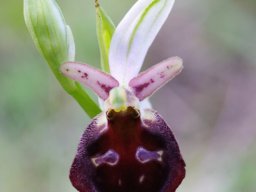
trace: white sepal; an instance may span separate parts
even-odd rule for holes
[[[161,27],[164,23],[170,12],[174,4],[174,0],[138,0],[135,4],[126,15],[120,23],[117,28],[113,36],[110,48],[109,62],[110,66],[111,75],[117,79],[122,85],[127,85],[130,79],[136,76],[140,70],[143,62],[146,55],[147,51],[155,38]]]
[[[144,100],[140,102],[140,110],[151,109],[152,109],[152,105],[149,99],[148,98],[144,99]]]
[[[73,62],[69,62],[64,64],[61,66],[61,72],[65,75],[76,81],[77,81],[86,86],[91,88],[101,99],[105,100],[108,98],[110,90],[120,85],[116,79],[115,79],[110,75],[90,66],[86,64],[84,64]]]
[[[129,83],[129,85],[133,92],[137,97],[140,101],[150,96],[151,95],[169,81],[179,74],[183,68],[182,61],[183,60],[178,57],[172,57],[157,64],[153,66],[147,70],[141,73],[136,77],[132,79]]]

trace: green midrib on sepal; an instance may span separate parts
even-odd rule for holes
[[[97,0],[96,2],[96,25],[98,41],[100,51],[101,61],[101,67],[103,71],[108,73],[110,72],[109,63],[109,50],[112,37],[115,30],[115,27],[112,21],[108,15],[106,13],[100,6]]]
[[[131,48],[133,42],[137,31],[138,31],[138,29],[145,18],[150,10],[157,4],[161,2],[160,0],[155,0],[151,2],[145,9],[141,15],[139,20],[136,25],[132,33],[131,37],[129,41],[127,56],[129,55]],[[154,17],[154,22],[152,22],[152,26],[153,25],[155,21],[156,21],[158,17],[156,17],[155,19]],[[166,0],[165,3],[161,10],[165,7],[166,3]],[[158,15],[162,12],[160,11]]]

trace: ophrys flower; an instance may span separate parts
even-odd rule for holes
[[[60,67],[63,74],[91,88],[98,96],[102,102],[102,113],[95,117],[85,131],[81,139],[70,173],[70,178],[72,183],[77,190],[81,192],[91,192],[95,191],[108,192],[140,192],[144,191],[151,192],[174,192],[185,176],[185,164],[180,154],[179,148],[174,136],[168,126],[163,119],[157,112],[150,108],[147,98],[166,83],[180,73],[183,67],[181,58],[176,57],[170,58],[157,64],[138,75],[148,49],[169,14],[174,4],[174,0],[138,0],[120,23],[114,33],[109,50],[109,62],[110,74],[105,73],[86,64],[74,62],[67,62]]]

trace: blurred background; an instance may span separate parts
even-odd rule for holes
[[[256,192],[256,45],[256,0],[250,0],[177,0],[173,10],[170,16],[149,51],[144,65],[144,69],[170,56],[180,56],[184,61],[185,70],[170,83],[153,96],[151,100],[155,109],[159,111],[170,125],[179,143],[180,148],[187,165],[187,176],[177,191],[182,192]],[[45,62],[35,48],[23,21],[23,1],[12,0],[6,1],[1,0],[0,11],[0,192],[75,192],[68,179],[69,169],[75,154],[77,145],[85,127],[90,121],[75,101],[62,90]],[[65,16],[67,22],[72,28],[76,43],[77,53],[77,60],[85,62],[99,66],[100,60],[96,37],[94,4],[92,0],[61,0],[59,4]],[[136,0],[102,0],[101,4],[117,24],[131,6]]]

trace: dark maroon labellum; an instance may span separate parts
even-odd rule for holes
[[[124,112],[117,112],[111,111],[110,117],[106,123],[105,127],[98,127],[97,116],[85,131],[79,144],[78,151],[71,168],[70,175],[71,182],[78,191],[83,192],[174,192],[180,184],[185,176],[185,164],[180,154],[180,150],[173,134],[170,129],[161,117],[155,112],[151,110],[147,110],[147,112],[153,114],[154,119],[144,119],[139,115],[137,111],[130,107]]]

